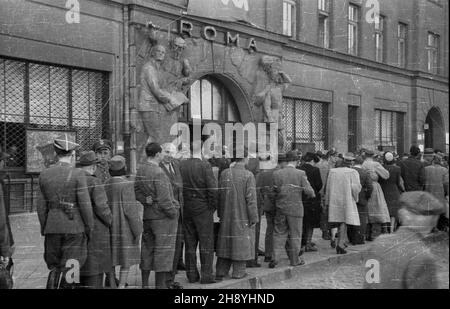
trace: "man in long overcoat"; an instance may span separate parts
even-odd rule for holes
[[[41,172],[39,179],[40,195],[37,208],[38,216],[41,228],[41,235],[45,237],[45,248],[44,259],[50,271],[47,283],[47,289],[74,287],[72,283],[67,283],[65,274],[73,267],[71,261],[77,261],[79,268],[83,266],[86,260],[87,252],[87,240],[91,235],[94,225],[93,213],[85,173],[78,169],[74,169],[75,157],[75,149],[79,146],[65,134],[54,140],[53,146],[58,157],[58,163]]]
[[[143,223],[144,231],[142,238],[141,259],[140,267],[142,274],[142,285],[144,288],[148,286],[148,281],[151,269],[155,271],[155,284],[157,289],[161,289],[172,288],[167,284],[170,282],[174,259],[179,212],[179,206],[178,201],[174,198],[172,186],[169,179],[159,165],[164,157],[161,146],[157,143],[150,143],[146,147],[147,162],[141,165],[136,176],[135,186],[136,198],[144,207]]]
[[[252,173],[244,168],[249,159],[245,158],[236,158],[234,164],[229,168],[223,171],[220,177],[220,185],[218,215],[220,219],[220,225],[217,249],[216,280],[222,280],[229,272],[232,265],[233,267],[232,278],[240,279],[246,276],[246,261],[251,260],[255,258],[255,226],[258,221],[258,214],[255,179]]]
[[[126,287],[129,273],[131,266],[138,264],[140,260],[139,241],[141,237],[143,226],[140,216],[140,203],[137,202],[134,190],[134,183],[127,178],[126,160],[123,156],[115,155],[109,162],[109,171],[111,178],[105,184],[105,191],[108,199],[108,203],[112,213],[111,240],[112,271],[111,278],[115,277],[116,267],[120,265],[120,276],[117,288],[121,289]]]
[[[109,229],[112,222],[112,214],[108,204],[108,199],[104,187],[101,182],[95,175],[96,166],[97,161],[95,153],[92,150],[81,154],[77,167],[83,170],[85,173],[94,216],[94,228],[91,239],[88,242],[88,248],[87,259],[80,272],[81,277],[80,280],[82,286],[90,288],[101,288],[103,280],[103,273],[109,273],[112,267],[110,239],[110,233]]]
[[[12,255],[14,251],[14,242],[10,224],[9,219],[9,205],[7,204],[8,200],[8,190],[4,184],[3,179],[3,170],[2,172],[4,158],[0,148],[0,263],[4,263],[6,266],[6,268],[9,272],[13,264]]]
[[[299,258],[301,246],[303,218],[304,212],[302,200],[303,192],[310,198],[315,198],[314,190],[311,186],[304,171],[296,169],[298,159],[298,155],[296,151],[289,151],[283,159],[288,164],[273,173],[273,179],[275,194],[274,198],[276,206],[274,224],[274,250],[273,259],[268,266],[273,269],[278,263],[285,250],[286,241],[289,240],[288,251],[291,266],[303,265],[304,261]]]
[[[321,196],[320,192],[323,185],[319,167],[312,165],[316,162],[319,162],[319,158],[314,153],[308,152],[302,159],[303,163],[298,169],[305,171],[307,178],[313,189],[315,194],[315,198],[308,198],[304,193],[303,198],[304,212],[303,223],[302,246],[305,252],[310,252],[318,250],[312,242],[312,238],[314,229],[320,227],[320,221],[322,208],[321,207]]]

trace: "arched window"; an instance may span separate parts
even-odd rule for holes
[[[222,124],[226,122],[236,122],[240,121],[239,113],[233,97],[223,84],[214,78],[209,76],[196,81],[191,85],[189,93],[190,104],[184,105],[180,117],[180,121],[192,123],[192,119],[200,119],[204,122],[214,121]]]

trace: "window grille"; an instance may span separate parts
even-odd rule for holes
[[[295,143],[315,143],[315,150],[325,150],[328,146],[328,104],[319,102],[315,102],[285,97],[283,100],[284,123],[286,140],[284,145],[285,151],[289,151]]]
[[[0,58],[0,143],[1,151],[6,152],[14,146],[17,148],[15,162],[6,167],[25,168],[26,138],[25,134],[27,128],[36,128],[52,130],[77,130],[77,141],[81,146],[81,150],[90,150],[94,142],[100,138],[109,138],[108,79],[107,73],[77,69],[68,67],[44,64]]]
[[[375,110],[375,142],[377,146],[381,146],[381,148],[393,148],[398,153],[403,153],[404,135],[404,114],[397,112],[381,110]]]

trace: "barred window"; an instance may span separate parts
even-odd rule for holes
[[[61,66],[42,64],[26,61],[18,61],[10,59],[0,58],[0,148],[7,153],[8,149],[16,149],[16,156],[14,166],[7,167],[23,168],[25,164],[25,129],[34,128],[77,131],[77,141],[81,146],[81,150],[89,150],[96,139],[109,137],[108,104],[108,73],[84,70]]]
[[[286,151],[292,149],[292,146],[296,143],[315,143],[315,150],[325,150],[328,146],[328,104],[319,102],[315,102],[285,97],[283,101],[284,127],[285,126],[286,141],[284,146]]]
[[[403,142],[404,138],[403,125],[403,120],[404,114],[397,112],[381,110],[375,110],[375,142],[377,146],[381,146],[383,149],[392,149],[398,153],[403,153]]]

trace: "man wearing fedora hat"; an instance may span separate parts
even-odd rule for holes
[[[431,250],[427,240],[432,230],[436,225],[440,214],[444,212],[444,205],[430,194],[426,192],[416,191],[403,193],[400,199],[401,207],[398,212],[401,225],[395,233],[380,236],[370,249],[366,256],[366,262],[372,264],[375,260],[379,266],[377,276],[370,276],[366,275],[368,268],[364,268],[365,279],[364,288],[373,289],[432,289],[440,287],[437,276],[438,260]],[[363,263],[365,267],[368,263]]]
[[[75,165],[85,173],[94,216],[94,229],[91,237],[88,242],[88,249],[86,262],[81,269],[81,275],[80,282],[83,287],[92,288],[101,288],[103,281],[103,273],[110,273],[112,267],[111,258],[110,235],[109,229],[112,222],[112,214],[108,202],[104,187],[100,179],[95,176],[95,172],[97,168],[97,159],[94,151],[89,151],[81,153],[79,161]]]
[[[72,141],[66,133],[54,140],[53,144],[58,160],[56,164],[42,171],[39,177],[40,195],[37,208],[37,212],[41,227],[41,233],[45,238],[45,248],[44,259],[50,271],[46,287],[50,289],[61,288],[70,288],[75,286],[66,282],[66,274],[70,269],[66,263],[75,260],[81,268],[86,261],[87,249],[87,240],[90,236],[94,226],[93,212],[85,174],[83,171],[74,168],[75,158],[75,150],[79,145]]]
[[[274,242],[273,259],[268,266],[273,269],[278,263],[282,254],[284,254],[286,242],[288,239],[288,253],[291,266],[303,265],[304,261],[299,259],[299,255],[301,247],[303,218],[304,213],[302,201],[302,194],[304,193],[311,198],[315,197],[314,191],[307,179],[305,172],[296,168],[298,159],[298,155],[296,151],[288,151],[283,159],[286,163],[286,165],[273,173],[274,195],[275,207],[274,230]]]

